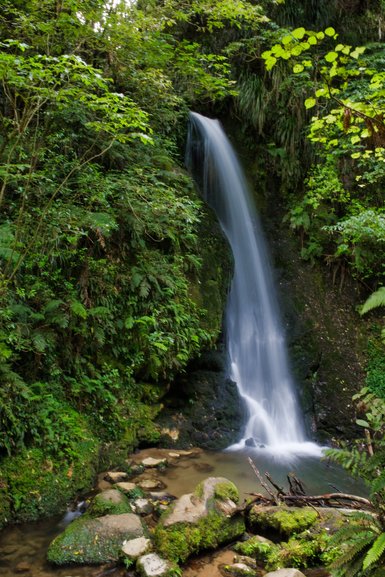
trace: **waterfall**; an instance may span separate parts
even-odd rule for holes
[[[231,247],[234,260],[234,272],[228,299],[225,322],[230,378],[236,383],[246,409],[245,423],[241,440],[228,449],[241,449],[247,445],[282,458],[301,454],[319,456],[322,450],[316,445],[307,441],[293,381],[289,369],[284,332],[281,324],[273,280],[265,242],[256,212],[241,168],[234,151],[219,122],[191,112],[186,158],[186,164],[197,179],[205,199],[215,212],[224,233]]]

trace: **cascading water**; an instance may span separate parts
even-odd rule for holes
[[[307,441],[288,364],[284,334],[281,326],[271,271],[267,256],[265,242],[243,173],[232,147],[218,121],[210,119],[196,113],[191,113],[186,159],[186,163],[200,183],[205,198],[215,212],[232,249],[234,260],[234,272],[229,295],[226,314],[227,345],[230,368],[230,378],[235,381],[246,408],[246,422],[241,440],[228,449],[238,449],[251,444],[264,451],[282,457],[290,457],[301,454],[318,456],[322,453],[320,447]]]

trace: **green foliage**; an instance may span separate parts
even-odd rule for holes
[[[292,194],[289,218],[293,226],[300,230],[303,247],[302,253],[305,258],[324,256],[330,264],[338,266],[348,264],[356,277],[370,281],[382,279],[383,269],[384,240],[382,194],[384,179],[383,160],[384,148],[382,73],[383,46],[374,44],[355,48],[338,40],[338,35],[332,26],[322,31],[316,32],[300,27],[280,37],[280,42],[262,54],[268,70],[292,61],[293,74],[312,82],[312,93],[303,102],[305,109],[313,112],[308,133],[317,155],[304,192]]]
[[[349,524],[339,530],[331,540],[330,546],[340,548],[340,552],[331,565],[336,577],[353,577],[357,575],[376,576],[385,562],[385,477],[383,468],[385,461],[384,429],[385,423],[385,402],[366,388],[352,398],[358,402],[358,411],[363,414],[363,418],[356,419],[357,424],[365,429],[365,441],[359,440],[351,447],[344,446],[342,450],[328,450],[326,454],[342,465],[354,475],[365,480],[370,488],[370,495],[376,514],[362,512],[354,514],[349,520]]]

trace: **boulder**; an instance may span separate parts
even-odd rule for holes
[[[48,561],[56,565],[77,564],[88,564],[95,565],[117,561],[121,555],[121,549],[124,542],[144,536],[144,529],[140,517],[130,513],[117,515],[108,515],[98,518],[82,517],[74,521],[58,536],[51,542],[47,554]]]
[[[316,508],[304,507],[270,506],[270,507],[255,505],[250,510],[248,516],[248,523],[252,531],[256,533],[263,532],[275,532],[281,537],[299,533],[313,526],[319,518]]]
[[[193,493],[184,495],[175,501],[162,516],[155,530],[154,536],[157,547],[168,559],[184,562],[191,554],[196,554],[204,550],[215,548],[242,535],[245,529],[243,517],[238,511],[236,504],[239,498],[237,489],[232,482],[222,477],[210,477],[198,485]]]

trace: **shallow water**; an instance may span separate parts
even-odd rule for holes
[[[157,474],[165,484],[167,491],[177,496],[191,492],[198,483],[209,476],[223,476],[234,482],[239,488],[243,499],[248,493],[261,492],[261,487],[247,460],[250,455],[263,476],[266,470],[271,474],[275,482],[286,487],[286,474],[293,471],[303,482],[308,494],[318,494],[337,490],[361,495],[365,493],[364,487],[346,475],[347,474],[333,464],[314,458],[304,458],[283,464],[263,454],[263,450],[257,451],[252,450],[240,452],[211,453],[200,451],[189,456],[182,456],[162,472]],[[123,577],[126,573],[122,567],[114,570],[97,567],[70,567],[57,569],[48,565],[45,560],[45,553],[50,542],[63,528],[63,517],[11,527],[0,532],[0,577],[12,577],[19,573],[28,577]],[[149,450],[134,454],[136,463],[146,456],[164,456],[168,454],[167,450]]]

